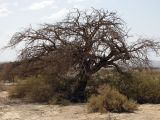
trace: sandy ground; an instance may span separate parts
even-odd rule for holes
[[[102,113],[89,113],[87,112],[87,108],[85,104],[73,105],[66,106],[50,105],[31,104],[13,103],[9,103],[8,105],[8,93],[4,91],[5,92],[0,92],[0,120],[160,120],[160,104],[156,105],[148,104],[140,105],[139,109],[134,113],[124,113],[120,114],[114,113],[100,114]],[[108,119],[110,117],[113,119]]]

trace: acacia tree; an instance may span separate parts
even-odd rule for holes
[[[152,40],[146,39],[140,39],[133,43],[132,44],[127,42],[128,37],[125,24],[114,12],[109,12],[102,9],[101,10],[93,9],[89,11],[81,11],[77,9],[68,13],[66,17],[62,21],[52,24],[44,24],[40,26],[40,28],[35,30],[31,27],[21,32],[15,33],[9,43],[9,47],[17,46],[19,43],[23,43],[23,47],[20,53],[19,57],[21,61],[28,61],[29,65],[31,63],[35,64],[39,63],[40,66],[39,69],[47,69],[47,72],[62,74],[67,73],[73,69],[76,80],[76,84],[72,92],[72,96],[74,101],[79,100],[84,100],[84,93],[87,83],[91,76],[93,74],[100,70],[102,67],[106,68],[111,67],[115,68],[117,71],[123,73],[122,67],[133,66],[137,66],[148,65],[148,50],[152,50],[157,53],[160,47],[158,42]]]

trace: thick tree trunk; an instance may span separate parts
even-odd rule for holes
[[[71,101],[74,102],[85,102],[86,100],[85,90],[87,85],[87,82],[90,77],[90,75],[83,72],[81,72],[78,76],[78,78],[74,89],[71,97]]]

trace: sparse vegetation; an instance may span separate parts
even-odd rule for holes
[[[128,30],[126,30],[125,24],[123,20],[114,12],[110,12],[102,9],[96,9],[92,8],[91,10],[87,11],[86,10],[82,11],[77,9],[70,11],[67,15],[62,21],[51,24],[45,24],[41,25],[38,29],[34,29],[31,27],[20,32],[15,33],[11,39],[7,47],[16,47],[23,44],[20,50],[19,55],[20,66],[26,65],[26,67],[21,67],[29,70],[24,74],[33,73],[29,75],[50,74],[56,74],[59,76],[68,76],[68,73],[73,73],[72,75],[75,79],[74,87],[72,87],[71,96],[73,102],[86,102],[86,97],[85,93],[88,81],[89,81],[93,74],[97,73],[101,68],[112,68],[116,69],[119,73],[123,74],[125,70],[135,67],[148,67],[149,62],[148,59],[148,51],[152,51],[158,54],[158,51],[160,48],[159,42],[155,41],[151,39],[139,39],[133,43],[127,43],[128,35]]]
[[[150,70],[148,71],[144,70],[140,72],[133,72],[131,78],[132,79],[130,84],[128,90],[123,89],[125,88],[120,88],[120,89],[124,94],[130,98],[134,99],[135,100],[140,103],[160,103],[160,75],[159,71],[153,71],[155,70],[151,71]]]
[[[29,77],[24,80],[20,80],[14,87],[9,90],[10,97],[17,98],[22,98],[26,101],[31,102],[45,102],[51,104],[61,104],[65,105],[70,103],[71,99],[71,91],[70,80],[61,80],[55,76],[44,76],[38,75],[40,76],[33,77]]]
[[[89,111],[94,112],[132,112],[137,109],[137,105],[136,103],[132,101],[127,99],[128,98],[118,92],[116,89],[114,89],[107,85],[108,86],[101,86],[99,89],[98,95],[92,96],[89,100],[88,107]]]
[[[19,81],[12,89],[11,88],[9,92],[11,97],[22,98],[23,98],[27,101],[32,102],[47,102],[52,96],[52,88],[49,83],[47,83],[46,79],[42,78],[44,77],[40,77],[34,78],[36,77],[32,77],[25,80],[21,81]]]
[[[102,70],[100,72],[95,75],[94,76],[88,85],[93,86],[97,89],[99,85],[107,84],[111,86],[116,88],[119,91],[129,98],[130,98],[138,102],[139,103],[160,103],[160,92],[159,94],[160,86],[160,73],[159,71],[151,70],[146,70],[138,71],[138,70],[130,72],[126,75],[125,76],[118,73],[114,71]]]
[[[113,12],[109,12],[102,9],[98,10],[93,8],[89,11],[81,11],[77,9],[74,11],[69,12],[65,19],[60,22],[52,24],[47,24],[41,25],[39,29],[28,28],[24,31],[15,33],[6,48],[15,47],[22,43],[23,44],[19,56],[19,61],[11,63],[5,64],[0,69],[0,79],[10,81],[18,83],[10,90],[10,97],[22,98],[29,102],[43,102],[51,104],[60,104],[65,105],[71,102],[87,102],[89,97],[89,110],[93,112],[131,112],[137,109],[136,103],[129,99],[133,99],[139,103],[160,103],[160,77],[157,72],[143,71],[143,68],[147,69],[149,64],[148,55],[148,51],[152,51],[157,53],[160,48],[160,43],[149,39],[138,39],[137,42],[128,44],[127,40],[128,34],[124,22]],[[137,71],[141,68],[141,72]],[[21,79],[15,81],[16,78]],[[103,86],[100,89],[99,86]]]
[[[87,87],[86,92],[86,100],[90,98],[91,96],[96,95],[101,92],[98,91],[98,86],[107,85],[111,86],[121,93],[127,97],[127,99],[132,99],[138,102],[139,103],[160,103],[160,94],[159,92],[160,88],[159,83],[160,85],[160,79],[159,72],[155,71],[136,71],[131,73],[127,76],[124,76],[110,70],[102,70],[90,80]],[[20,80],[10,91],[10,96],[12,97],[25,98],[25,100],[32,102],[46,102],[50,104],[60,104],[65,105],[69,104],[72,100],[72,87],[73,87],[75,83],[74,79],[60,79],[55,77],[57,76],[40,76],[40,75],[36,77],[30,77],[24,80]],[[99,94],[99,97],[92,97],[93,101],[95,101],[102,98]],[[97,101],[96,106],[101,105]],[[105,90],[109,90],[112,88],[109,88]],[[120,101],[123,99],[119,99]],[[122,96],[117,96],[120,97]],[[112,110],[115,111],[117,110]]]

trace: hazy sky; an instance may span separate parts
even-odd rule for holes
[[[130,31],[130,35],[132,35],[136,37],[149,37],[153,38],[158,39],[160,38],[160,0],[0,0],[0,48],[8,44],[7,43],[15,32],[20,31],[27,27],[31,25],[34,27],[39,25],[40,24],[49,22],[50,23],[56,20],[58,20],[64,17],[65,13],[73,8],[86,9],[88,9],[92,7],[97,8],[102,8],[106,10],[118,12],[116,13],[126,22],[127,26],[131,29]],[[3,52],[0,51],[0,62],[3,61],[11,61],[15,60],[17,52],[16,52],[12,50],[8,50]],[[153,57],[152,59],[157,59]]]

